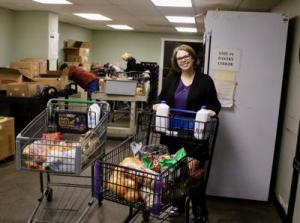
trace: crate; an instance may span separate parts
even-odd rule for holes
[[[136,95],[137,81],[138,80],[106,80],[105,83],[105,92],[106,94],[119,95],[123,95],[134,96]]]

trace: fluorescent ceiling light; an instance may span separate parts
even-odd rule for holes
[[[195,24],[195,19],[194,17],[178,16],[166,16],[166,17],[170,22],[175,23],[184,23]]]
[[[44,4],[73,4],[73,3],[66,0],[33,0],[33,1]]]
[[[73,14],[78,16],[89,20],[104,21],[110,21],[111,19],[100,14],[88,13],[73,13]]]
[[[196,33],[197,31],[197,29],[196,28],[186,27],[175,27],[178,32],[185,32]]]
[[[118,24],[120,25],[106,25],[108,26],[115,29],[124,30],[133,30],[133,28],[127,25],[122,25]]]
[[[158,6],[173,7],[192,7],[192,5],[191,0],[150,0],[152,1],[154,5]]]

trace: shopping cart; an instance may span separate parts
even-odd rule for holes
[[[110,152],[106,154],[100,162],[100,178],[101,182],[100,187],[100,198],[118,203],[129,207],[129,213],[124,222],[131,222],[141,218],[146,222],[153,219],[164,221],[168,221],[168,213],[167,209],[171,206],[172,202],[180,197],[188,195],[189,191],[188,186],[197,177],[204,177],[206,186],[210,168],[218,126],[218,118],[215,117],[206,122],[196,122],[193,117],[188,117],[192,113],[182,115],[182,111],[177,110],[169,117],[156,116],[154,113],[139,113],[137,135],[130,137]],[[157,173],[151,169],[145,168],[145,161],[141,166],[141,161],[133,157],[141,156],[136,149],[138,146],[164,148],[164,145],[159,144],[167,137],[176,142],[185,142],[192,147],[202,150],[204,152],[197,152],[198,156],[196,158],[205,164],[200,170],[192,166],[195,162],[195,157],[191,156],[184,156],[174,162],[166,168]],[[189,199],[187,199],[186,206],[186,222],[189,222]],[[156,161],[153,159],[153,168]],[[191,150],[188,154],[193,154]]]
[[[34,171],[39,172],[40,180],[40,189],[42,194],[28,222],[80,222],[83,218],[96,199],[94,195],[94,164],[96,160],[103,156],[105,152],[106,134],[109,107],[107,103],[95,101],[76,100],[66,99],[52,99],[48,101],[46,109],[42,112],[23,129],[18,135],[16,139],[16,166],[18,170]],[[91,165],[91,175],[82,172]],[[91,109],[92,106],[98,108],[98,113]],[[85,209],[82,204],[88,204]],[[88,202],[84,201],[89,198]]]

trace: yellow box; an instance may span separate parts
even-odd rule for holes
[[[2,160],[10,156],[15,154],[15,135],[14,122],[14,118],[12,117],[0,117],[0,160]]]

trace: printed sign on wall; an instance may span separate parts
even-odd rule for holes
[[[239,70],[240,55],[240,51],[239,50],[229,49],[215,49],[213,50],[212,61],[212,69],[218,70],[237,71]]]

